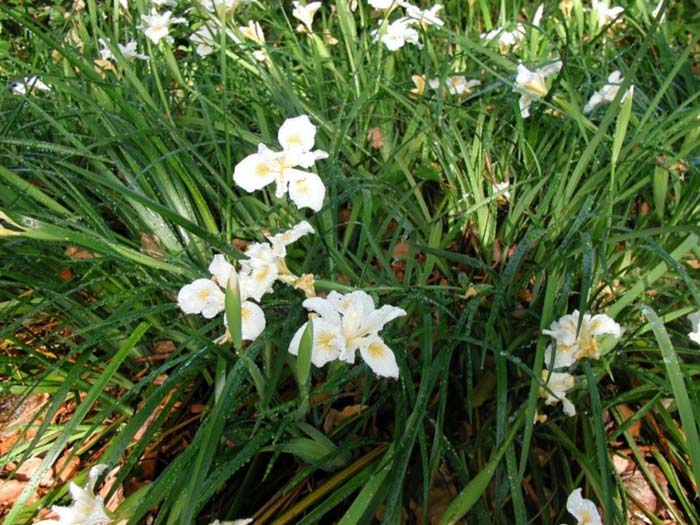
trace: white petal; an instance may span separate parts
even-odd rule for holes
[[[545,366],[549,367],[551,362],[553,351],[554,353],[554,361],[552,365],[552,369],[557,369],[572,366],[577,360],[575,356],[578,350],[578,346],[574,345],[575,346],[557,345],[556,352],[551,344],[545,350],[544,362]]]
[[[537,9],[533,18],[532,22],[533,26],[537,27],[540,25],[543,14],[544,6],[544,4],[540,4]]]
[[[582,497],[580,488],[576,488],[569,496],[567,500],[567,510],[576,518],[578,522],[587,525],[601,525],[601,519],[596,506],[592,501]]]
[[[570,417],[574,417],[576,414],[576,410],[575,406],[570,400],[565,397],[561,398],[562,403],[562,407],[563,411],[566,415]]]
[[[377,310],[371,312],[367,320],[366,329],[371,332],[378,332],[389,322],[395,319],[406,315],[406,311],[400,308],[389,305],[384,305]]]
[[[542,67],[537,70],[537,72],[545,76],[545,77],[550,76],[557,73],[562,69],[563,62],[559,60],[552,63]]]
[[[621,326],[611,318],[604,314],[599,314],[592,317],[590,321],[590,328],[592,336],[598,336],[606,334],[610,334],[616,337],[620,337],[622,333]]]
[[[689,338],[695,343],[700,344],[700,311],[698,312],[693,312],[687,316],[688,320],[692,323],[692,330],[689,334]]]
[[[273,285],[278,276],[277,266],[258,259],[253,259],[246,262],[251,264],[250,272],[239,275],[239,281],[241,292],[241,296],[245,298],[252,298],[259,302],[263,295],[273,291]]]
[[[285,120],[278,132],[278,140],[284,150],[307,152],[313,148],[315,140],[316,128],[311,122],[308,116],[302,114],[301,116]]]
[[[264,313],[260,306],[250,301],[243,301],[241,305],[241,321],[242,339],[251,341],[256,339],[261,332],[266,328],[266,321]]]
[[[378,375],[384,377],[395,378],[399,378],[399,369],[397,365],[395,357],[391,349],[385,345],[382,339],[377,337],[370,340],[367,344],[360,347],[360,354],[369,367]]]
[[[522,94],[519,100],[519,107],[522,118],[528,118],[530,115],[530,108],[533,98],[528,95]]]
[[[342,313],[347,313],[351,311],[356,312],[363,318],[368,318],[375,310],[375,305],[374,301],[370,295],[362,290],[358,290],[341,295],[338,306],[338,310]]]
[[[185,286],[179,291],[177,300],[178,304],[182,311],[188,314],[197,314],[201,313],[205,318],[212,318],[224,309],[225,296],[221,289],[212,281],[208,279],[198,279],[193,282]]]
[[[322,367],[327,363],[338,359],[344,349],[343,338],[338,326],[316,317],[312,322],[313,324],[313,343],[311,361],[317,367]]]
[[[543,334],[552,336],[559,345],[574,346],[577,340],[577,331],[579,319],[579,313],[577,309],[572,314],[568,314],[561,317],[558,321],[554,321],[548,330],[543,330]]]
[[[97,464],[90,469],[88,476],[88,482],[86,488],[89,492],[94,493],[97,480],[103,473],[110,469],[107,464]]]
[[[267,237],[268,240],[272,246],[272,251],[279,257],[284,257],[286,254],[286,246],[293,243],[303,236],[314,232],[313,227],[306,221],[302,221],[290,229],[282,233]]]
[[[226,261],[223,255],[217,253],[213,258],[207,270],[215,277],[218,284],[223,288],[227,287],[229,278],[232,271],[235,271],[232,265]]]
[[[277,179],[279,175],[279,166],[274,156],[264,153],[255,153],[246,157],[235,166],[233,178],[235,183],[246,191],[251,192],[261,189]]]
[[[305,300],[302,304],[305,308],[319,314],[324,320],[337,326],[340,331],[341,327],[341,319],[336,305],[326,298],[318,297],[313,297]]]
[[[312,151],[304,152],[296,156],[296,165],[304,168],[308,168],[314,165],[316,161],[328,158],[328,153],[322,150],[314,150]]]
[[[593,112],[594,110],[604,102],[604,97],[598,92],[594,93],[586,104],[583,110],[583,113],[586,114]]]
[[[298,355],[299,346],[301,341],[301,338],[307,326],[308,322],[306,322],[296,331],[289,345],[288,350],[292,355]]]
[[[289,180],[289,196],[298,208],[308,207],[315,211],[319,211],[322,207],[326,189],[325,186],[318,175],[294,169],[287,169],[284,174]]]

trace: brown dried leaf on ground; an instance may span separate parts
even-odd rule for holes
[[[366,405],[355,404],[357,405],[351,405],[344,407],[341,411],[331,408],[328,413],[324,421],[323,428],[326,433],[330,432],[334,428],[346,420],[356,415],[362,411],[368,408]]]
[[[378,127],[373,127],[368,132],[368,139],[373,149],[381,149],[383,145],[383,135],[381,129]]]
[[[0,455],[4,455],[11,450],[20,437],[27,439],[35,435],[35,430],[26,426],[32,424],[36,425],[40,423],[40,419],[34,420],[38,413],[48,401],[48,394],[34,394],[23,399],[23,397],[11,395],[0,398]]]
[[[97,257],[96,253],[86,249],[77,246],[69,245],[65,251],[65,255],[70,258],[77,260],[92,259]]]
[[[19,466],[12,474],[13,479],[25,482],[29,481],[34,475],[42,462],[42,458],[36,457],[30,457]],[[40,487],[50,487],[53,483],[54,479],[52,470],[49,468],[44,474],[39,484]]]
[[[62,484],[64,484],[74,478],[80,468],[81,462],[80,458],[76,455],[72,455],[72,449],[66,449],[53,466],[54,474]]]
[[[164,260],[165,257],[161,241],[156,235],[141,233],[141,252],[154,258],[160,260]]]
[[[111,470],[107,475],[103,484],[99,490],[98,495],[105,498],[107,509],[112,512],[116,511],[118,507],[125,499],[124,490],[124,486],[120,485],[109,500],[106,499],[108,494],[113,488],[116,482],[118,473],[121,467],[120,464]]]
[[[428,502],[427,517],[429,525],[438,525],[443,514],[458,492],[455,486],[451,483],[448,483],[444,486],[438,486],[431,488],[429,495]],[[412,501],[409,508],[415,513],[417,523],[423,523],[424,515],[424,509],[419,505]]]

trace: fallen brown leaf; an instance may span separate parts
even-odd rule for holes
[[[67,257],[77,260],[92,259],[98,256],[93,252],[84,248],[79,247],[71,245],[69,245],[64,252]]]
[[[383,145],[383,135],[381,129],[378,127],[373,127],[368,132],[368,138],[370,142],[371,147],[375,149],[381,149]]]
[[[331,408],[328,413],[324,421],[323,426],[324,431],[327,433],[335,427],[342,423],[344,421],[356,415],[362,411],[368,408],[366,405],[355,404],[344,407],[341,411]]]
[[[22,463],[13,473],[13,479],[19,481],[26,482],[30,480],[38,469],[42,461],[42,459],[38,457],[31,457]],[[48,487],[52,485],[54,480],[52,470],[48,469],[44,474],[40,482],[40,487]]]
[[[141,252],[154,258],[160,260],[164,260],[165,257],[161,241],[156,235],[141,233]]]

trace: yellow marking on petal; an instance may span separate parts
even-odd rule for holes
[[[250,308],[246,306],[242,306],[241,309],[241,318],[243,321],[247,320],[251,317],[251,313]]]
[[[200,290],[196,293],[196,297],[201,300],[206,300],[210,297],[211,293],[210,289],[206,288]]]
[[[268,177],[271,172],[272,171],[268,163],[264,162],[262,162],[256,165],[255,169],[255,173],[257,176],[264,177]]]
[[[301,193],[308,193],[309,191],[309,187],[305,180],[297,180],[295,184],[298,192]]]
[[[368,346],[367,351],[370,356],[375,359],[382,359],[385,355],[385,350],[382,344],[377,342],[373,342]]]
[[[317,346],[322,350],[326,352],[331,352],[335,350],[333,343],[333,341],[335,338],[335,334],[332,332],[321,332],[317,337]]]
[[[255,276],[255,280],[259,282],[262,282],[266,280],[268,276],[269,272],[269,268],[268,267],[264,267],[263,269],[256,272]]]
[[[293,134],[289,136],[288,136],[286,140],[286,142],[288,146],[293,145],[301,145],[303,142],[301,137],[297,134]]]

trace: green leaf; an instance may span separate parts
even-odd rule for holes
[[[240,289],[238,281],[238,277],[236,272],[233,268],[230,274],[225,293],[225,312],[228,328],[234,347],[239,354],[243,353],[242,334],[242,323],[241,302]]]

